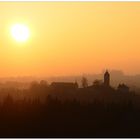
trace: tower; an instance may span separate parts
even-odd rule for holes
[[[110,75],[108,71],[106,70],[105,74],[104,75],[104,84],[107,88],[110,84]]]

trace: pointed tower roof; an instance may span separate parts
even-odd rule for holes
[[[109,75],[108,69],[107,71],[106,69],[105,75]]]

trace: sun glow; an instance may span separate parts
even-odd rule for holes
[[[12,26],[11,31],[12,37],[18,42],[24,42],[28,40],[29,36],[30,32],[29,34],[29,29],[26,25],[20,24],[16,24]]]

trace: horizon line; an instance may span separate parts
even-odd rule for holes
[[[74,77],[75,75],[75,77],[79,76],[77,77],[81,76],[85,76],[96,75],[100,75],[104,73],[102,72],[100,73],[89,73],[79,74],[75,74],[71,75],[73,74],[67,75],[53,75],[49,76],[45,75],[44,76],[42,75],[38,76],[40,75],[29,75],[19,76],[21,75],[17,76],[0,76],[0,79],[15,78],[51,78],[66,77]],[[127,74],[123,72],[121,73],[125,76],[140,76],[140,72],[139,74]],[[110,70],[109,73],[111,73]]]

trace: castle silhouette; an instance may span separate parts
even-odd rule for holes
[[[78,89],[82,89],[80,90],[85,89],[85,90],[88,89],[86,90],[90,89],[91,90],[96,88],[97,89],[105,91],[106,89],[109,92],[114,91],[112,90],[116,90],[112,87],[111,88],[110,81],[110,72],[109,74],[108,70],[106,70],[103,77],[103,83],[102,80],[100,80],[96,79],[93,83],[94,84],[89,86],[87,83],[85,83],[85,86],[81,87],[79,87],[77,82],[52,82],[50,86],[51,90],[52,91],[56,92],[57,90],[57,93],[62,92],[60,93],[65,92],[63,93],[68,92],[66,93],[71,92],[72,92]],[[117,88],[117,92],[122,93],[128,93],[129,91],[129,87],[123,83],[121,84],[119,84]],[[83,82],[87,82],[86,81],[86,80],[85,76],[84,79],[85,81]]]

